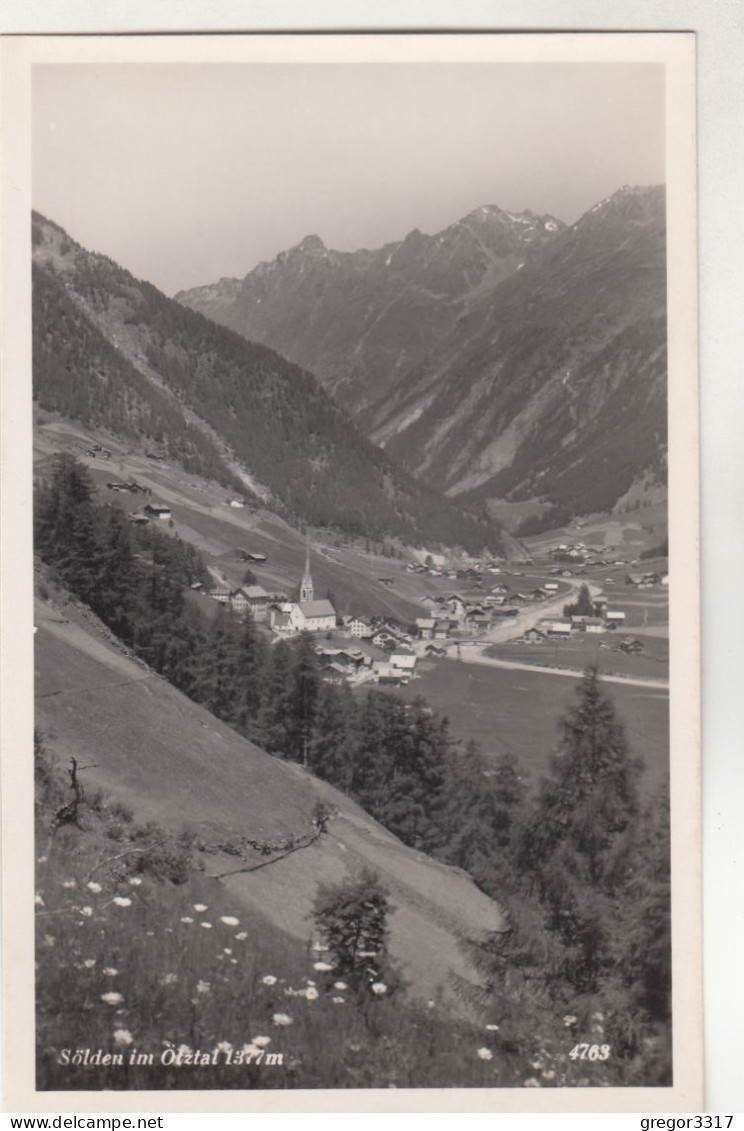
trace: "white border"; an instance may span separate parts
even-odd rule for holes
[[[677,255],[669,270],[675,283],[670,320],[670,363],[682,380],[672,386],[670,464],[675,485],[684,472],[688,486],[673,491],[671,517],[675,561],[686,561],[684,576],[673,576],[671,630],[675,646],[672,683],[676,690],[683,679],[692,692],[684,699],[675,691],[678,708],[672,726],[672,749],[694,751],[698,726],[697,637],[690,611],[696,609],[698,593],[696,503],[697,496],[695,352],[696,328],[694,233],[694,83],[690,63],[691,37],[584,36],[568,42],[561,36],[520,38],[466,37],[411,38],[328,37],[316,42],[296,37],[229,39],[6,40],[2,103],[13,112],[6,122],[3,169],[4,211],[3,281],[14,280],[13,292],[29,294],[29,241],[14,235],[28,230],[28,130],[18,127],[17,109],[28,93],[16,86],[29,76],[22,74],[28,62],[79,60],[81,47],[100,61],[183,59],[198,50],[200,59],[285,59],[289,50],[293,56],[364,62],[415,58],[472,60],[499,59],[541,60],[585,57],[633,61],[665,58],[668,73],[669,141],[675,166],[669,181],[669,240]],[[697,963],[699,955],[699,929],[696,782],[689,782],[690,758],[686,753],[683,767],[673,765],[675,877],[675,1089],[568,1090],[557,1093],[444,1091],[435,1093],[376,1092],[264,1093],[257,1100],[263,1110],[297,1110],[298,1097],[303,1110],[420,1110],[425,1096],[435,1101],[434,1110],[459,1110],[464,1101],[470,1111],[553,1110],[557,1097],[562,1110],[653,1111],[662,1098],[664,1111],[687,1111],[699,1085]],[[14,373],[14,382],[5,385],[4,422],[14,441],[29,430],[29,414],[16,373],[30,378],[27,353],[30,328],[25,308],[23,319],[5,322],[4,371]],[[4,593],[13,592],[14,606],[20,609],[29,595],[31,572],[27,553],[18,553],[18,528],[13,521],[14,542],[5,565]],[[99,1110],[101,1093],[42,1093],[29,1110]],[[32,975],[30,953],[5,954],[21,987],[10,994],[6,1005],[19,1021],[28,1007],[26,972]],[[177,1110],[172,1101],[162,1107],[162,1093],[106,1094],[113,1110]],[[15,489],[10,501],[10,521],[18,517],[25,535],[20,542],[27,549],[30,508],[29,493]],[[185,1110],[214,1110],[215,1093],[177,1093]],[[14,650],[14,673],[31,673],[29,633]],[[219,1093],[221,1110],[243,1110],[248,1097],[255,1103],[258,1093]],[[15,799],[23,783],[24,766],[13,763],[5,797]],[[13,808],[7,814],[7,835],[16,855],[21,829],[13,829]],[[12,887],[28,892],[28,871],[14,869]],[[23,1082],[14,1072],[14,1086]],[[32,862],[33,852],[22,856]]]

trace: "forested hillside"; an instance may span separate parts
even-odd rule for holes
[[[59,227],[34,215],[34,255],[37,268],[34,338],[35,396],[41,406],[68,412],[84,423],[153,436],[167,453],[226,482],[242,481],[294,524],[312,523],[374,538],[390,535],[412,543],[498,549],[500,542],[497,526],[467,513],[416,481],[362,435],[311,374],[175,302],[104,257],[83,251]]]

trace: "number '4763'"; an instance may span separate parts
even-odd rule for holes
[[[573,1060],[580,1059],[594,1061],[604,1061],[610,1058],[611,1052],[611,1046],[607,1044],[600,1045],[584,1043],[580,1043],[575,1045],[569,1054],[569,1058]]]

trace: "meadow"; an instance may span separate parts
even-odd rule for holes
[[[565,676],[536,672],[514,671],[455,661],[442,660],[418,665],[421,675],[400,692],[408,701],[421,694],[439,712],[449,718],[454,735],[464,740],[475,740],[487,756],[496,756],[507,750],[517,754],[523,767],[534,777],[544,772],[558,739],[558,722],[574,699],[575,682]],[[667,779],[669,771],[669,701],[666,692],[610,683],[606,689],[625,727],[630,747],[645,760],[645,787],[649,793]],[[504,645],[504,656],[514,657],[510,646]]]
[[[619,644],[628,634],[622,631],[597,635],[585,633],[575,634],[568,640],[548,640],[540,644],[528,644],[517,641],[495,644],[488,648],[487,654],[496,658],[521,663],[583,671],[589,665],[596,666],[601,672],[658,680],[668,679],[669,669],[669,640],[662,637],[640,637],[644,651],[640,653],[627,653],[620,649]]]

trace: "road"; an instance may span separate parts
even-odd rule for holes
[[[583,671],[561,668],[549,667],[499,659],[484,655],[482,645],[461,645],[457,659],[462,662],[480,664],[504,669],[528,672],[537,672],[568,677],[574,680],[583,676]],[[669,685],[667,681],[608,674],[602,672],[602,682],[616,683],[648,689],[669,690]]]

